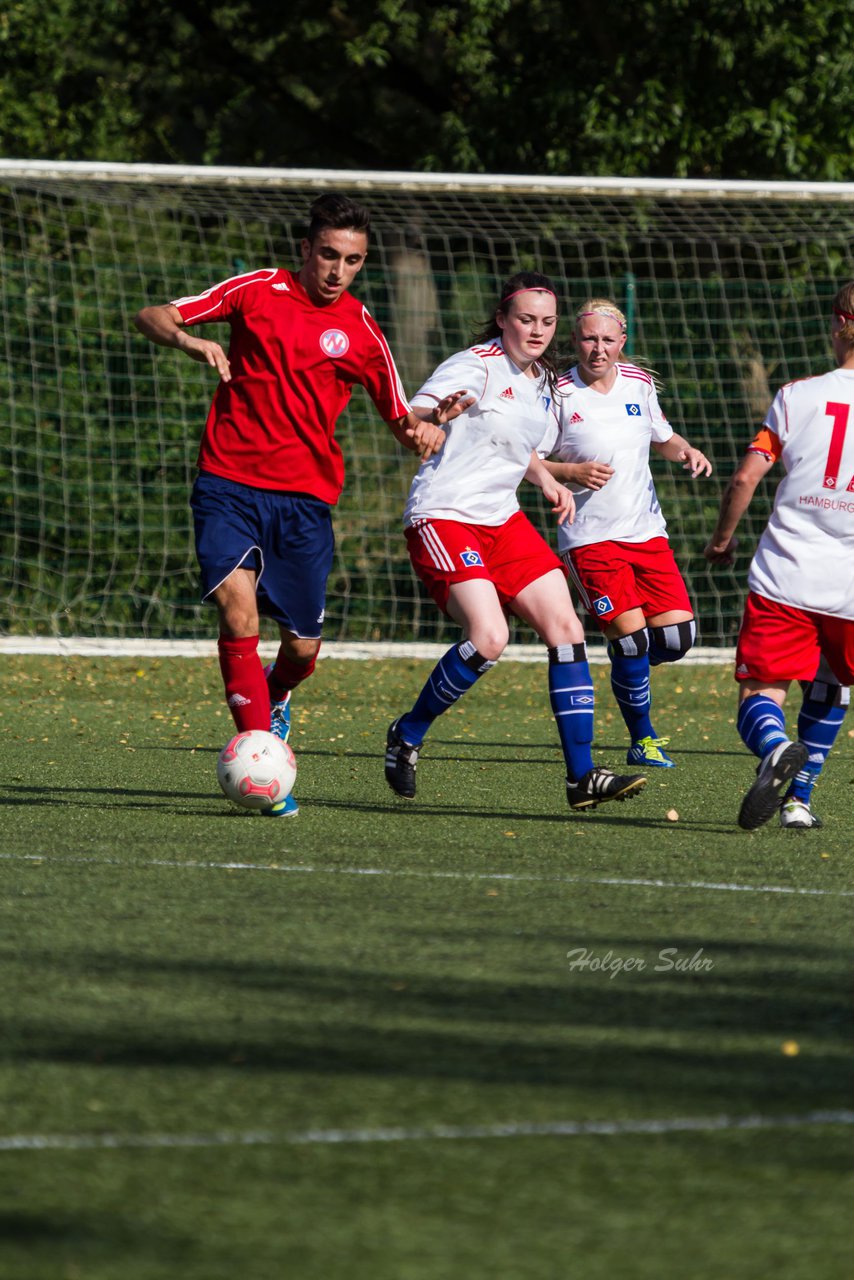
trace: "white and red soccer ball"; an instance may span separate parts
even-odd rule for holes
[[[297,768],[294,754],[290,746],[271,733],[263,730],[252,730],[239,733],[229,741],[220,753],[217,763],[217,778],[226,797],[240,808],[259,810],[267,808],[285,799],[293,789]]]

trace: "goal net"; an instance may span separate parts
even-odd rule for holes
[[[28,635],[193,638],[211,634],[209,612],[199,604],[188,501],[201,429],[214,387],[211,371],[171,350],[155,348],[131,328],[138,308],[196,292],[245,269],[296,263],[309,205],[319,191],[341,189],[370,205],[374,226],[370,257],[354,288],[388,334],[410,394],[441,358],[465,345],[489,317],[502,279],[519,268],[542,270],[558,281],[566,312],[587,293],[612,295],[629,314],[629,356],[641,356],[662,376],[662,404],[675,427],[712,456],[717,470],[711,481],[690,481],[679,468],[655,462],[656,481],[674,548],[695,602],[704,644],[730,645],[737,630],[749,551],[767,514],[774,486],[757,496],[742,544],[746,553],[733,570],[709,570],[701,556],[723,483],[754,433],[779,383],[829,366],[829,300],[842,280],[853,277],[854,184],[771,184],[596,180],[207,168],[0,161],[0,390],[4,419],[0,442],[0,633]],[[349,473],[336,518],[337,552],[329,587],[325,635],[334,640],[437,641],[453,636],[410,573],[400,518],[414,466],[358,388],[338,429]],[[551,517],[531,489],[524,506],[548,537]]]

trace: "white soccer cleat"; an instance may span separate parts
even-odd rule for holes
[[[812,812],[809,804],[794,797],[784,800],[780,809],[780,827],[791,829],[804,829],[819,828],[823,825],[821,819]]]

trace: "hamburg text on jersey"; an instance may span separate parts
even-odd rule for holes
[[[748,575],[749,588],[768,599],[815,612],[854,620],[854,370],[839,369],[784,385],[778,392],[753,447],[756,451],[779,458],[786,473],[777,488],[773,511],[761,537]]]

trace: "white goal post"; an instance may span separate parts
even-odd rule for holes
[[[191,641],[210,635],[211,619],[198,603],[188,499],[199,436],[213,389],[210,370],[146,343],[130,326],[138,307],[192,293],[245,268],[295,264],[311,201],[320,191],[339,189],[367,203],[374,219],[370,257],[355,289],[387,331],[409,392],[442,357],[465,345],[490,314],[501,279],[519,268],[541,269],[556,279],[566,311],[589,292],[613,295],[629,314],[630,354],[642,356],[662,375],[664,408],[676,428],[714,457],[714,479],[693,483],[678,470],[656,461],[656,480],[676,553],[695,602],[705,646],[732,645],[743,597],[747,555],[731,570],[708,570],[700,552],[716,511],[720,488],[752,436],[777,384],[829,366],[828,303],[840,282],[854,277],[854,185],[248,169],[0,160],[0,396],[4,413],[0,445],[0,636]],[[336,514],[337,555],[329,587],[326,635],[340,642],[443,643],[452,636],[410,572],[399,521],[413,465],[358,390],[338,430],[349,470],[345,494]],[[743,540],[746,552],[767,513],[771,490],[758,498]],[[524,505],[548,535],[550,517],[531,491]],[[524,627],[512,639],[529,641]]]

